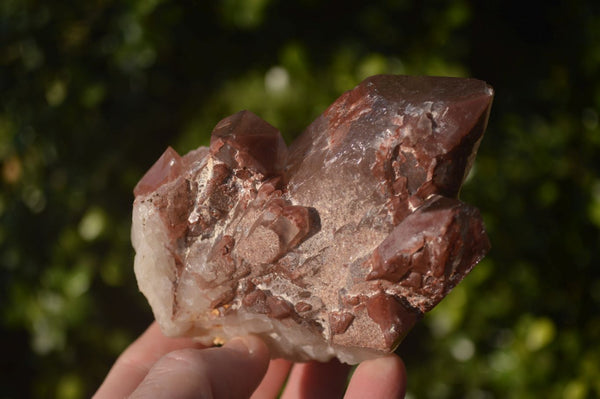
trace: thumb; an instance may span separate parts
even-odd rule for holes
[[[204,399],[239,398],[248,398],[259,384],[266,372],[269,362],[269,353],[265,344],[257,337],[250,336],[243,338],[236,338],[220,348],[200,349],[182,349],[169,353],[156,362],[136,390],[132,393],[131,398],[200,398]]]

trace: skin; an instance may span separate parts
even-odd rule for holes
[[[188,338],[166,338],[160,330],[155,322],[120,355],[93,399],[116,398],[200,398],[204,399],[239,398],[265,399],[276,398],[281,393],[281,399],[328,398],[404,398],[407,375],[401,358],[393,355],[363,362],[357,367],[348,383],[349,366],[334,361],[327,363],[312,362],[295,364],[282,359],[270,360],[268,348],[259,338],[252,336],[237,338],[218,348],[205,348]]]

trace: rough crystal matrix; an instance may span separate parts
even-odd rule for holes
[[[239,334],[255,333],[269,344],[273,356],[299,360],[339,358],[342,362],[355,363],[393,351],[415,322],[436,305],[483,257],[490,247],[478,210],[457,200],[459,190],[472,163],[487,122],[493,91],[484,82],[472,79],[378,75],[370,78],[337,99],[288,149],[278,130],[247,110],[223,119],[214,129],[209,148],[202,147],[181,157],[170,147],[135,187],[132,239],[136,251],[135,270],[140,289],[146,295],[164,334],[193,336],[207,344],[223,342]]]

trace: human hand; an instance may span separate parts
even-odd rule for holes
[[[160,331],[157,324],[153,323],[117,360],[94,397],[96,399],[129,397],[134,398],[251,398],[255,399],[276,398],[285,383],[281,399],[328,398],[342,397],[347,398],[404,398],[406,379],[405,368],[400,358],[394,355],[363,362],[356,369],[349,383],[346,379],[351,367],[335,361],[327,363],[312,362],[295,364],[283,359],[269,360],[268,348],[261,340],[253,336],[237,338],[218,348],[206,348],[187,338],[167,338]]]

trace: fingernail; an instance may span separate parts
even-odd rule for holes
[[[245,337],[237,337],[233,339],[224,345],[224,347],[244,352],[252,355],[265,344],[257,337],[253,336],[247,336]]]

